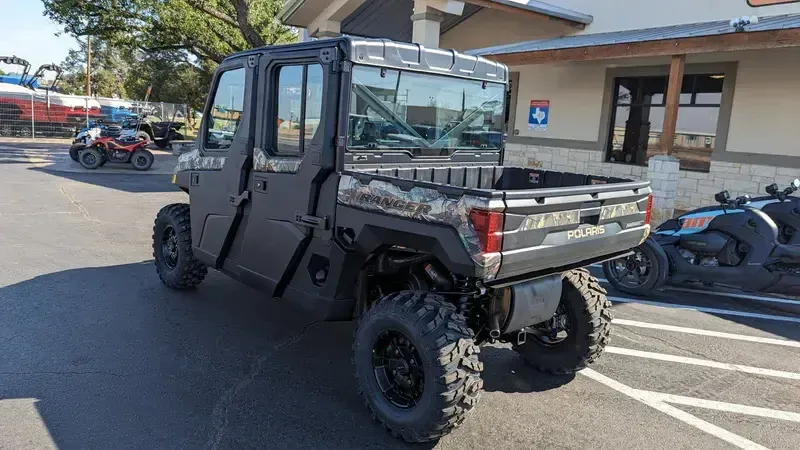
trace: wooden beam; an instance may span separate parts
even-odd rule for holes
[[[677,124],[679,104],[685,65],[686,55],[674,55],[671,61],[668,85],[666,95],[666,104],[661,136],[660,141],[660,145],[661,153],[668,155],[672,153],[674,146],[675,133]]]
[[[513,66],[517,65],[540,64],[569,61],[587,61],[637,57],[670,56],[678,54],[693,54],[729,51],[770,49],[800,46],[800,28],[757,32],[743,32],[720,35],[605,45],[526,52],[498,55],[486,55],[487,58]]]
[[[574,28],[583,29],[585,28],[585,24],[561,18],[556,17],[530,10],[488,0],[463,0],[464,2],[485,8],[506,12],[513,14],[527,16],[542,19],[554,20],[562,22]]]

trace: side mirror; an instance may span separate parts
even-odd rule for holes
[[[766,187],[766,191],[769,195],[774,196],[776,195],[779,190],[779,186],[775,183],[772,184]]]
[[[726,190],[715,194],[715,199],[718,203],[725,204],[729,202],[730,196],[729,192]]]

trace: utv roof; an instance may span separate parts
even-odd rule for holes
[[[345,57],[353,63],[450,75],[495,82],[506,82],[508,78],[508,69],[504,64],[489,60],[479,56],[468,55],[452,50],[428,48],[418,44],[392,41],[385,39],[370,39],[345,36],[336,38],[289,44],[259,48],[232,54],[226,60],[262,53],[279,53],[328,47],[334,42],[338,43],[338,47],[345,53]]]

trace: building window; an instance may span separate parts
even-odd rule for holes
[[[668,76],[648,76],[644,77],[615,77],[612,117],[607,156],[609,162],[645,165],[650,157],[659,153],[668,80]],[[723,74],[684,75],[681,89],[673,153],[681,162],[681,169],[708,172],[712,153],[715,145],[724,78]]]

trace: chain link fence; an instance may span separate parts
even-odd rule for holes
[[[126,121],[140,117],[152,122],[173,122],[187,125],[189,111],[186,105],[157,102],[142,102],[117,99],[66,95],[42,90],[33,91],[9,84],[10,88],[3,87],[0,91],[0,137],[43,138],[72,138],[77,130],[92,122],[102,121],[107,124],[118,124],[126,127]]]

